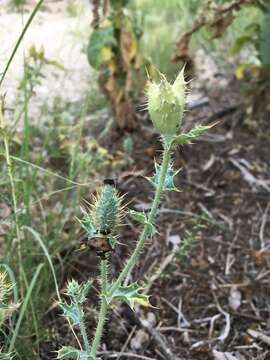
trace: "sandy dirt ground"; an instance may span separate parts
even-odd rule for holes
[[[84,92],[88,90],[91,85],[91,78],[90,69],[84,51],[90,33],[91,13],[89,2],[81,0],[72,1],[72,7],[76,11],[76,15],[72,15],[68,8],[71,3],[71,1],[45,0],[43,8],[38,12],[21,45],[8,72],[2,87],[1,92],[6,94],[7,103],[12,104],[20,94],[18,91],[18,85],[23,76],[23,65],[24,53],[26,56],[30,46],[35,45],[38,50],[42,45],[45,50],[45,55],[48,59],[55,60],[63,65],[66,70],[61,70],[52,66],[48,66],[43,70],[44,76],[41,85],[38,85],[35,90],[36,96],[32,99],[31,112],[33,112],[39,107],[34,105],[40,105],[45,102],[48,103],[57,97],[64,97],[66,102],[79,100]],[[20,33],[30,14],[30,11],[38,1],[28,1],[23,15],[10,6],[10,1],[4,0],[0,0],[0,72],[2,72],[12,51]]]

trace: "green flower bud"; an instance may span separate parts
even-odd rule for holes
[[[114,185],[110,184],[110,180],[107,180],[103,187],[98,192],[88,211],[83,210],[84,216],[81,220],[78,219],[81,225],[86,232],[88,240],[86,244],[82,244],[82,250],[88,245],[90,248],[95,250],[97,254],[102,256],[108,252],[113,250],[117,242],[117,229],[120,225],[122,217],[124,214],[124,208],[122,205],[122,197],[118,193]]]
[[[148,110],[152,121],[156,129],[163,135],[175,135],[178,129],[181,125],[185,102],[186,84],[184,77],[184,69],[183,67],[172,86],[163,74],[160,74],[161,78],[160,83],[150,82],[147,89],[148,103]]]
[[[104,185],[96,197],[95,202],[92,206],[92,215],[93,223],[98,232],[102,234],[106,234],[113,233],[115,229],[119,223],[119,217],[121,213],[121,200],[114,186],[108,185]]]

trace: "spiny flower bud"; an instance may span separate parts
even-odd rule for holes
[[[93,222],[93,224],[98,231],[102,234],[106,234],[113,233],[115,229],[119,222],[119,215],[121,214],[121,210],[120,205],[121,201],[117,192],[114,186],[107,184],[102,187],[102,188],[98,194],[93,205],[91,210]]]
[[[180,72],[175,81],[172,85],[167,81],[166,77],[162,74],[160,74],[161,79],[159,83],[154,82],[150,82],[148,86],[147,92],[148,102],[148,110],[152,121],[156,129],[163,135],[175,135],[178,129],[181,125],[185,102],[186,83],[184,79],[184,67]]]
[[[103,256],[108,252],[113,250],[117,241],[117,228],[120,224],[123,214],[122,197],[120,197],[115,187],[111,182],[111,180],[107,180],[102,188],[98,192],[88,211],[83,210],[85,216],[79,222],[86,232],[88,240],[87,245],[96,251],[98,255]],[[86,244],[83,244],[82,248],[85,248]]]

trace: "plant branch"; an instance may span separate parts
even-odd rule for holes
[[[119,276],[116,281],[112,286],[109,292],[108,297],[110,297],[116,289],[120,286],[122,282],[128,275],[135,265],[148,237],[151,232],[151,225],[154,222],[160,202],[161,194],[163,190],[166,177],[171,157],[171,141],[164,141],[164,148],[163,157],[159,179],[151,209],[148,219],[148,223],[144,227],[142,233],[136,246],[133,252]],[[101,260],[101,281],[102,295],[101,304],[98,323],[94,339],[92,345],[91,352],[91,356],[95,357],[97,351],[100,344],[101,339],[106,318],[108,307],[107,298],[106,300],[107,292],[107,260]]]
[[[148,219],[148,223],[144,225],[144,228],[134,251],[128,260],[125,266],[117,279],[113,285],[110,290],[110,295],[117,289],[129,274],[135,265],[142,250],[145,244],[145,243],[151,232],[151,223],[152,225],[155,219],[160,202],[161,194],[162,193],[166,176],[170,162],[171,156],[171,144],[172,143],[168,142],[164,144],[164,150],[163,157],[159,179],[158,185],[156,189],[154,199],[152,204],[150,213]]]

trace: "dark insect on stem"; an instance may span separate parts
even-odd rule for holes
[[[104,179],[103,183],[105,184],[103,185],[110,185],[115,187],[116,185],[116,184],[115,180],[111,179]]]

